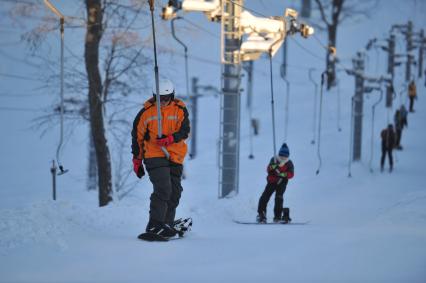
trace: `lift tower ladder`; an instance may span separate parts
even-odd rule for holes
[[[243,31],[240,22],[240,17],[244,0],[221,0],[222,13],[221,24],[221,53],[222,69],[221,86],[222,92],[220,106],[220,129],[218,146],[219,174],[219,198],[230,196],[238,193],[239,177],[239,156],[240,134],[240,107],[241,99],[240,94],[241,72],[241,62],[240,49]]]

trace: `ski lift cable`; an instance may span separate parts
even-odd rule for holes
[[[56,161],[60,170],[58,175],[62,175],[68,171],[63,168],[60,157],[63,143],[64,129],[64,36],[65,16],[48,0],[44,0],[44,3],[49,9],[52,12],[59,18],[60,40],[60,102],[60,132],[59,143],[56,150]]]
[[[285,121],[284,140],[287,140],[288,127],[289,117],[289,112],[290,88],[290,83],[287,79],[286,77],[282,77],[286,84],[286,94],[285,111]]]
[[[186,44],[185,44],[177,37],[175,32],[174,21],[178,19],[183,19],[180,17],[176,17],[171,20],[171,29],[173,38],[184,48],[185,67],[185,75],[186,87],[186,91],[188,103],[189,103],[189,84],[188,65],[188,48]]]
[[[319,163],[318,168],[316,172],[316,175],[318,175],[320,171],[322,165],[322,161],[320,151],[321,132],[322,116],[322,106],[323,96],[323,92],[325,77],[327,75],[327,71],[323,71],[323,72],[321,75],[321,82],[320,97],[319,114],[318,133],[317,155]]]
[[[275,156],[276,152],[276,141],[275,122],[275,117],[274,100],[273,81],[273,77],[272,58],[272,52],[269,52],[270,64],[270,81],[271,99],[271,104],[272,122],[273,140],[273,156]]]
[[[19,112],[43,112],[43,110],[32,109],[28,108],[11,107],[6,107],[0,106],[0,111],[11,111],[16,112],[14,111]]]
[[[220,39],[220,36],[216,34],[215,34],[208,30],[202,27],[187,19],[183,17],[181,17],[182,20],[199,29],[199,30],[204,32],[215,38]]]
[[[60,18],[61,24],[60,31],[61,35],[61,39],[60,70],[60,96],[61,100],[60,109],[60,139],[56,152],[56,161],[57,161],[60,172],[59,174],[63,174],[67,171],[64,171],[62,164],[60,160],[60,154],[63,142],[63,138],[64,116],[64,18]]]
[[[224,0],[230,2],[237,6],[238,6],[248,11],[252,12],[252,13],[265,18],[270,18],[270,16],[264,14],[256,10],[235,2],[236,1],[230,0]],[[321,58],[316,55],[315,55],[312,53],[307,49],[303,47],[295,40],[296,44],[300,46],[306,51],[318,59],[323,60],[323,58]],[[324,49],[328,50],[328,48],[326,48]],[[313,34],[314,36],[315,38],[315,34]]]
[[[322,41],[318,38],[317,34],[313,34],[313,36],[321,47],[328,52],[330,48],[328,46],[321,42]],[[335,60],[335,64],[339,66],[340,66],[343,71],[349,70],[351,68],[346,67],[340,62],[337,60]],[[309,51],[311,54],[312,55],[319,58],[317,55],[315,55]],[[305,47],[300,46],[303,48]],[[304,50],[308,51],[307,49]]]
[[[351,174],[351,166],[352,150],[353,146],[354,122],[354,96],[352,96],[351,101],[351,113],[350,128],[350,132],[349,136],[350,140],[349,147],[349,151],[348,168],[348,177],[352,177]]]
[[[337,128],[340,133],[341,130],[341,123],[340,125],[341,119],[341,97],[340,84],[338,84],[336,90],[337,88]]]
[[[186,44],[185,44],[177,37],[175,32],[174,21],[180,19],[184,19],[181,17],[176,17],[171,20],[171,29],[173,38],[184,48],[185,68],[185,73],[186,93],[186,102],[189,107],[192,108],[190,104],[191,104],[190,94],[189,87],[189,80],[188,61],[188,48]],[[190,137],[189,138],[189,142],[192,143],[192,141]]]
[[[381,87],[380,89],[380,96],[378,100],[373,104],[372,109],[372,117],[371,136],[371,142],[370,147],[371,145],[370,156],[369,165],[371,174],[373,172],[372,165],[373,156],[374,148],[374,131],[375,113],[375,107],[382,101],[383,95],[383,91]]]
[[[41,80],[30,77],[19,75],[14,74],[0,73],[0,76],[5,77],[17,79],[29,81],[39,81]]]
[[[150,11],[151,15],[152,33],[153,37],[154,57],[154,71],[155,75],[156,93],[157,116],[158,136],[160,139],[162,136],[162,127],[161,106],[160,102],[159,85],[159,74],[157,58],[156,39],[155,32],[154,11],[154,0],[149,0]],[[170,159],[170,155],[166,148],[162,146],[161,149],[165,155],[167,159]]]
[[[246,10],[258,15],[259,16],[265,17],[266,18],[270,18],[270,16],[268,16],[257,11],[251,8],[249,8],[232,0],[225,0],[228,1],[234,4],[235,5],[240,7]]]
[[[312,74],[315,70],[315,68],[311,68],[310,70],[309,68],[309,77],[310,81],[314,84],[315,93],[314,91],[314,100],[313,123],[313,137],[311,141],[311,144],[315,144],[316,125],[317,109],[317,101],[318,85],[316,81],[314,79],[312,75]]]
[[[319,60],[323,61],[325,59],[323,58],[318,55],[314,53],[310,50],[305,47],[296,40],[298,39],[292,38],[291,38],[296,44],[297,45],[303,50],[313,57]]]

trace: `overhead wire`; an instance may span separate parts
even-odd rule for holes
[[[270,16],[268,16],[253,9],[243,5],[235,2],[236,1],[231,0],[227,0],[230,2],[237,6],[238,6],[253,13],[266,18],[270,18]]]
[[[181,19],[184,21],[206,33],[213,37],[220,39],[220,36],[216,34],[215,34],[208,30],[202,27],[187,19],[183,17]]]
[[[27,108],[13,107],[6,107],[0,106],[0,111],[12,111],[19,112],[17,111],[22,112],[43,112],[43,110]]]
[[[44,95],[48,93],[41,93],[33,94],[35,93],[30,94],[14,93],[10,93],[0,92],[0,97],[5,97],[18,98],[33,97],[35,95]]]
[[[1,73],[0,72],[0,76],[7,77],[11,78],[24,80],[31,81],[41,81],[38,79],[32,78],[27,76],[17,75],[15,74]]]

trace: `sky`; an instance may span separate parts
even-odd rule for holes
[[[339,72],[339,88],[324,93],[321,132],[314,132],[314,120],[318,130],[318,117],[314,117],[315,101],[319,102],[308,76],[308,68],[315,68],[313,76],[318,84],[324,64],[325,33],[318,32],[316,37],[305,40],[298,36],[289,40],[289,76],[291,90],[289,98],[287,136],[284,141],[286,100],[285,85],[279,74],[282,50],[273,58],[277,143],[287,142],[290,148],[290,157],[295,165],[295,178],[290,181],[285,196],[285,206],[290,207],[293,221],[310,223],[302,226],[246,226],[235,224],[233,220],[255,220],[257,203],[266,183],[265,167],[273,154],[268,61],[264,57],[255,62],[253,115],[260,123],[260,134],[252,139],[254,159],[247,159],[250,152],[249,117],[243,92],[241,106],[240,185],[238,194],[232,198],[218,199],[218,184],[217,141],[219,134],[219,98],[212,95],[199,99],[198,156],[185,164],[187,178],[183,182],[184,190],[178,212],[178,216],[194,218],[194,228],[185,238],[165,243],[144,243],[135,238],[145,227],[148,218],[149,202],[152,186],[148,179],[129,179],[136,185],[122,199],[115,190],[113,203],[104,208],[97,208],[97,192],[86,190],[87,149],[89,133],[86,125],[80,124],[67,139],[62,150],[61,161],[69,172],[57,178],[57,201],[52,201],[50,168],[59,140],[59,129],[56,123],[44,133],[31,127],[43,110],[58,102],[59,81],[54,81],[48,90],[41,89],[40,75],[53,71],[33,66],[22,61],[38,62],[29,53],[28,47],[20,39],[21,33],[34,25],[33,21],[1,19],[0,25],[0,127],[3,134],[0,143],[0,282],[182,282],[257,282],[261,279],[302,282],[424,282],[426,256],[426,195],[424,191],[425,171],[423,164],[425,153],[426,135],[423,130],[426,112],[424,77],[417,81],[419,98],[415,103],[416,112],[409,115],[407,129],[403,132],[402,144],[405,150],[395,152],[395,171],[391,174],[379,170],[380,145],[379,132],[388,122],[398,104],[408,103],[405,95],[404,68],[396,69],[395,87],[401,96],[395,98],[393,109],[386,109],[382,101],[376,108],[374,125],[372,119],[372,106],[378,99],[377,91],[365,96],[361,162],[350,162],[351,97],[354,93],[354,78]],[[424,1],[379,1],[368,18],[344,24],[338,32],[338,54],[342,67],[351,68],[351,59],[372,37],[385,38],[392,24],[402,24],[411,18],[416,31],[426,26]],[[208,22],[202,14],[187,13],[184,20],[175,22],[182,26],[181,40],[189,43],[189,74],[199,78],[200,84],[219,87],[221,77],[219,24]],[[157,19],[160,47],[174,49],[178,54],[161,54],[159,58],[160,74],[173,78],[178,92],[185,93],[184,62],[181,48],[171,37],[169,23]],[[247,1],[244,5],[266,15],[281,15],[287,6],[297,7],[298,1]],[[384,52],[370,51],[368,55],[366,73],[373,76],[383,75],[387,66]],[[65,34],[67,59],[72,53],[83,54],[83,30],[68,29]],[[59,59],[59,33],[52,32],[46,39],[41,52],[51,60]],[[57,5],[69,15],[85,15],[81,1],[57,1]],[[120,152],[113,145],[113,168],[117,168],[118,156],[128,161],[128,172],[132,167],[130,149]],[[142,103],[149,95],[142,88],[140,95],[130,99]],[[128,113],[130,122],[140,109],[136,104]],[[143,81],[150,82],[153,76],[149,65]],[[402,53],[406,44],[399,36],[397,47]],[[318,141],[320,143],[321,167],[318,158]],[[267,214],[271,219],[273,198]],[[150,34],[149,26],[140,33]]]

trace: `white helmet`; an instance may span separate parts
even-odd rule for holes
[[[159,82],[159,92],[160,96],[165,95],[173,95],[174,93],[174,86],[172,82],[170,80],[166,79],[160,79]],[[152,91],[153,95],[155,96],[157,91],[156,90],[156,84],[155,80],[153,84]]]

